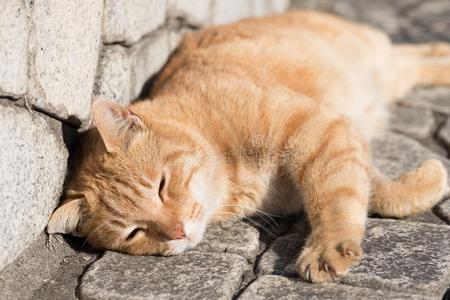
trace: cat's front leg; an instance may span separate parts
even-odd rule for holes
[[[365,142],[345,119],[336,118],[323,120],[313,130],[298,134],[293,144],[299,147],[303,144],[300,156],[293,155],[294,159],[290,167],[292,176],[298,184],[303,196],[304,205],[312,231],[296,263],[300,276],[306,280],[315,283],[331,281],[347,273],[352,265],[358,264],[362,256],[361,242],[364,234],[370,188],[369,157],[367,146]]]

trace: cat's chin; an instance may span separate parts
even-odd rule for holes
[[[174,255],[178,255],[182,253],[187,249],[189,244],[189,240],[185,239],[179,239],[175,240],[167,241],[168,249],[162,254],[168,256]]]
[[[204,233],[206,229],[206,225],[199,222],[186,222],[184,225],[184,230],[185,228],[186,235],[188,242],[188,249],[191,249],[197,246],[203,239]]]

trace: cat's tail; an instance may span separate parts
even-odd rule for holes
[[[387,178],[374,168],[372,172],[372,192],[370,202],[370,211],[385,217],[395,217],[400,218],[423,212],[432,208],[435,204],[439,202],[442,198],[449,190],[447,178],[447,172],[440,160],[431,159],[423,162],[417,169],[405,173],[393,180]]]

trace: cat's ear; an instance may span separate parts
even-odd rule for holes
[[[144,129],[144,125],[140,117],[134,114],[128,109],[115,102],[102,99],[96,99],[92,105],[93,119],[102,138],[108,152],[116,152],[121,149],[125,149],[136,133]]]
[[[81,203],[84,199],[76,199],[67,202],[63,204],[54,211],[49,220],[46,230],[48,234],[53,234],[58,233],[75,235],[76,236],[80,236],[77,230],[77,227],[80,220],[80,209]]]

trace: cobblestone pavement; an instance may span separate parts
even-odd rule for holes
[[[266,220],[260,219],[223,224],[209,229],[206,240],[195,250],[173,257],[134,257],[112,252],[99,253],[92,251],[79,239],[58,237],[49,241],[43,235],[14,263],[0,273],[0,299],[74,299],[78,298],[95,299],[294,299],[302,298],[323,299],[441,299],[450,285],[450,199],[439,204],[430,212],[403,220],[370,218],[364,243],[365,256],[361,263],[339,282],[325,285],[312,285],[298,279],[293,263],[308,233],[308,227],[304,217],[296,216]],[[372,143],[375,162],[387,175],[394,176],[417,165],[422,160],[433,157],[442,159],[450,172],[450,162],[447,158],[450,150],[450,88],[417,88],[398,105],[392,108],[393,114],[391,129],[383,136]],[[365,20],[389,32],[396,41],[415,41],[450,40],[450,2],[446,0],[421,1],[415,0],[389,1],[334,0],[330,1],[300,1],[301,6],[321,7],[358,20]],[[255,221],[261,223],[265,229],[254,226]]]

